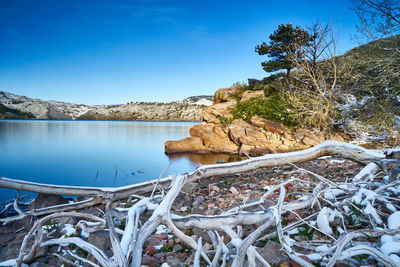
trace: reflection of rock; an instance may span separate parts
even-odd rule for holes
[[[189,160],[194,163],[197,163],[203,165],[213,164],[221,162],[231,162],[240,160],[240,158],[238,155],[234,155],[218,153],[212,153],[204,155],[191,153],[176,153],[174,154],[169,154],[168,156],[170,160],[183,158],[187,158]]]

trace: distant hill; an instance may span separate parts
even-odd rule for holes
[[[212,104],[212,96],[197,96],[189,97],[181,101],[165,103],[147,102],[130,102],[126,104],[112,105],[91,105],[77,104],[55,101],[46,101],[39,99],[35,99],[6,92],[0,90],[0,118],[21,118],[44,119],[61,119],[84,120],[121,120],[182,121],[199,121],[203,107]]]

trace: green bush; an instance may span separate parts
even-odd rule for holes
[[[253,98],[247,101],[242,102],[238,102],[234,109],[232,110],[233,118],[236,119],[243,119],[247,121],[251,120],[253,116],[257,115],[264,118],[280,122],[290,127],[293,127],[297,125],[296,121],[293,118],[290,113],[290,108],[286,101],[284,100],[283,96],[276,92],[270,94],[267,99]]]

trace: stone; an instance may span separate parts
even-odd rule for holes
[[[234,120],[229,127],[229,136],[232,141],[237,144],[241,144],[239,138],[246,135],[245,128],[247,125],[248,124],[244,121],[240,119],[236,119],[238,120]]]
[[[212,185],[211,187],[210,185],[210,190],[212,190],[218,192],[220,191],[220,188],[218,186],[214,185]]]
[[[249,87],[252,87],[260,83],[261,81],[257,79],[251,78],[250,79],[249,77],[248,82]]]
[[[249,154],[251,157],[255,157],[262,156],[262,155],[274,153],[274,151],[267,147],[255,147],[250,150]]]
[[[163,261],[165,259],[166,253],[164,252],[157,252],[159,253],[155,253],[153,256],[156,260],[161,261]]]
[[[230,100],[232,101],[216,104],[212,106],[205,107],[202,111],[201,116],[201,121],[209,123],[218,124],[222,124],[221,120],[226,120],[233,119],[233,116],[231,110],[235,105],[236,107],[236,100]]]
[[[291,141],[295,141],[297,139],[289,132],[285,132],[283,135],[284,138]]]
[[[104,251],[109,249],[112,247],[110,239],[109,232],[105,230],[100,231],[94,232],[89,234],[88,241],[91,244],[99,248],[99,249]]]
[[[197,137],[201,139],[205,147],[210,151],[214,153],[237,153],[238,147],[226,137],[228,136],[222,137],[214,131],[215,127],[213,125],[199,124],[201,125],[196,125],[191,128],[189,133],[193,137]]]
[[[234,154],[238,153],[238,146],[236,145],[227,138],[214,138],[216,139],[212,139],[212,141],[209,146],[209,150],[214,153],[223,153]]]
[[[147,243],[149,245],[154,246],[158,246],[163,244],[163,241],[155,238],[150,238]]]
[[[293,260],[291,260],[291,263],[290,263],[292,267],[302,267],[304,266],[300,264]],[[306,256],[303,255],[301,256],[300,257],[305,260],[311,264],[312,264],[312,261]]]
[[[251,126],[252,127],[247,127],[245,128],[245,132],[246,136],[253,137],[257,138],[258,139],[266,140],[266,136],[263,132],[263,131],[258,128]]]
[[[142,258],[141,264],[143,267],[143,265],[151,267],[157,267],[157,260],[155,258],[148,255],[143,255]]]
[[[173,252],[177,252],[181,250],[182,250],[182,246],[178,244],[177,244],[173,246],[172,250]]]
[[[183,253],[177,253],[176,257],[181,261],[184,262],[189,256],[189,254],[185,252],[181,252]]]
[[[194,199],[194,201],[199,202],[197,203],[201,203],[205,200],[204,196],[200,195],[198,197],[197,195]]]
[[[20,248],[22,244],[24,236],[21,236],[21,240],[11,242],[6,245],[7,246],[0,247],[0,262],[2,262],[6,260],[13,259],[18,257]],[[44,256],[47,251],[47,247],[43,248],[44,247],[38,247],[35,252],[34,257],[35,258],[39,258]],[[34,240],[29,240],[28,243],[27,248],[31,248],[33,245]]]
[[[282,254],[280,250],[281,250],[281,245],[277,243],[270,240],[269,240],[264,247],[256,248],[257,252],[269,263],[272,265],[279,265],[277,264],[290,260]]]
[[[22,244],[22,241],[15,241],[17,242],[12,242],[2,248],[0,248],[0,262],[10,259],[12,259],[17,258],[19,254],[19,250]]]
[[[254,146],[246,145],[247,144],[242,144],[239,151],[240,155],[250,155],[250,151],[254,148]]]
[[[258,138],[251,136],[243,136],[239,138],[240,143],[246,145],[256,147],[266,147],[272,144],[266,140]]]
[[[258,116],[254,116],[250,121],[251,121],[251,124],[257,127],[262,128],[270,132],[281,134],[283,134],[288,131],[286,127],[282,124],[278,122],[271,120],[266,119]]]
[[[241,85],[237,85],[239,86],[236,86],[228,88],[221,88],[216,91],[214,95],[213,105],[220,103],[227,102],[233,99],[234,99],[235,94],[243,87]]]
[[[253,98],[262,99],[266,99],[265,95],[263,90],[254,91],[248,90],[244,92],[243,93],[241,98],[241,102],[249,101],[249,100]]]
[[[213,131],[216,135],[222,138],[227,138],[228,136],[228,131],[227,127],[218,126],[214,126]]]
[[[143,252],[144,254],[152,256],[157,252],[154,246],[148,245],[144,248]]]
[[[165,142],[165,154],[176,153],[188,152],[201,153],[207,153],[209,152],[205,146],[204,147],[203,142],[201,138],[197,137],[188,137],[181,140],[175,141],[169,141]]]
[[[235,195],[238,195],[239,194],[238,190],[234,187],[232,187],[234,186],[230,187],[229,191]]]
[[[63,197],[59,195],[47,194],[43,194],[39,193],[37,197],[35,199],[30,209],[32,211],[39,209],[57,205],[64,204],[68,203],[68,200]]]
[[[202,237],[203,243],[205,242],[210,243],[212,243],[211,239],[206,231],[203,230],[198,228],[193,228],[195,229],[191,229],[193,230],[193,234],[198,237]],[[197,242],[197,239],[196,240]]]
[[[168,240],[168,234],[166,233],[161,233],[159,234],[155,234],[151,235],[151,238],[155,238],[159,240]]]
[[[48,267],[49,265],[50,264],[46,264],[42,262],[36,262],[30,265],[28,266],[32,267]]]
[[[282,136],[281,139],[284,145],[286,145],[290,147],[293,147],[297,142],[295,140],[291,140],[287,139],[286,138]]]
[[[166,263],[167,263],[172,267],[172,266],[175,267],[182,267],[186,265],[177,258],[173,256],[168,256],[166,259]]]
[[[318,145],[323,142],[324,139],[322,137],[322,139],[318,136],[317,135],[313,136],[312,135],[308,135],[306,136],[302,139],[302,143],[307,146],[314,146]]]
[[[197,183],[188,183],[184,184],[181,190],[183,192],[189,194],[191,194],[196,187],[198,187],[199,184]]]

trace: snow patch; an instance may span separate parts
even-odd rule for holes
[[[62,228],[61,233],[68,236],[68,237],[72,236],[75,232],[75,229],[73,225],[71,224],[65,224],[63,230]],[[62,238],[64,237],[63,235]]]
[[[388,243],[384,243],[380,248],[381,252],[385,254],[385,255],[389,255],[393,253],[399,253],[400,251],[400,243],[396,242],[386,242]]]
[[[388,217],[388,225],[389,229],[396,229],[400,228],[400,211],[396,211]]]

